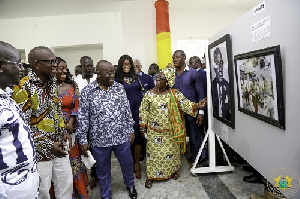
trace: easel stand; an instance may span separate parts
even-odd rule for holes
[[[190,170],[191,174],[196,175],[196,173],[204,173],[223,172],[227,172],[232,171],[235,169],[234,168],[229,161],[228,157],[226,153],[218,135],[216,135],[217,139],[219,143],[223,153],[229,166],[216,166],[216,162],[215,143],[215,134],[212,130],[208,129],[198,153],[198,154],[192,168]],[[209,154],[209,167],[202,167],[196,168],[196,164],[198,161],[200,157],[202,151],[207,140],[208,140],[208,144],[209,150],[208,148]]]

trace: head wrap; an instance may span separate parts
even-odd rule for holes
[[[170,87],[173,87],[175,83],[175,72],[174,70],[176,69],[170,68],[164,68],[166,69],[162,69],[161,71],[165,76],[166,80],[167,80]]]

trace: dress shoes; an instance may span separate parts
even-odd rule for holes
[[[129,193],[129,197],[132,199],[137,199],[137,195],[138,195],[136,190],[134,185],[133,187],[129,188],[127,186],[127,189]]]
[[[260,175],[256,174],[255,174],[248,176],[244,176],[243,179],[244,182],[252,183],[256,183],[263,184],[263,182]]]

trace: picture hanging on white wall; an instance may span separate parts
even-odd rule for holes
[[[234,84],[232,54],[230,35],[226,33],[226,35],[208,45],[208,50],[210,67],[211,85],[212,98],[213,112],[213,117],[234,129],[235,127],[234,94]]]
[[[236,74],[238,97],[238,110],[249,115],[285,130],[285,116],[283,91],[282,68],[280,50],[280,45],[233,56],[234,58],[236,69]]]

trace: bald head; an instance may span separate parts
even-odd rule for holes
[[[100,87],[104,89],[106,89],[113,84],[114,80],[115,74],[114,66],[109,62],[105,60],[102,60],[98,62],[96,68],[97,77],[97,81]]]
[[[24,70],[23,66],[21,65],[21,61],[20,54],[17,50],[16,48],[9,44],[2,41],[0,41],[0,89],[4,89],[9,86],[13,86],[14,85],[19,84],[20,79]]]
[[[43,46],[38,46],[40,47],[36,47],[31,50],[28,55],[28,60],[31,65],[35,60],[47,60],[49,56],[55,56],[53,52],[47,47]]]
[[[17,57],[18,58],[20,58],[20,55],[16,48],[9,44],[2,41],[0,41],[0,59],[5,60],[11,61],[11,59],[13,59]]]

